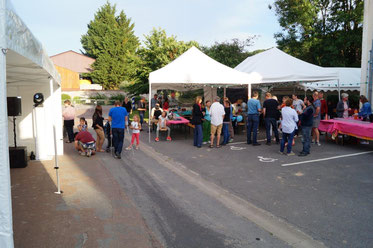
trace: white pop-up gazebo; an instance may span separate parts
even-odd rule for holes
[[[195,47],[192,47],[173,61],[164,67],[149,74],[149,102],[150,104],[152,90],[167,89],[181,91],[186,91],[195,88],[207,86],[239,86],[248,85],[250,93],[250,75],[233,69],[218,62],[208,56]],[[151,112],[149,103],[149,113]],[[150,140],[150,133],[149,135],[149,142]]]
[[[303,83],[307,82],[330,81],[339,79],[337,70],[326,69],[322,67],[314,65],[296,58],[276,48],[272,48],[268,50],[247,58],[245,60],[235,67],[236,70],[250,74],[250,79],[253,84],[271,84],[291,82]]]
[[[13,145],[12,129],[7,116],[7,96],[20,96],[22,99],[22,115],[17,118],[17,143],[21,146],[27,147],[27,152],[34,151],[38,160],[51,159],[55,153],[55,147],[58,147],[58,154],[62,154],[63,150],[62,145],[62,125],[60,77],[40,42],[35,37],[16,13],[11,5],[9,0],[0,0],[0,134],[0,247],[13,247],[12,209],[11,204],[10,172],[9,163],[9,146]],[[36,108],[33,107],[33,96],[36,92],[44,94],[45,101],[43,105]],[[57,131],[57,141],[56,146],[54,136],[53,125]]]
[[[250,83],[250,76],[245,73],[240,72],[218,62],[208,56],[195,47],[192,47],[173,61],[164,67],[149,74],[149,84],[150,90],[164,89],[168,89],[182,91],[187,90],[192,87],[204,85],[246,85]]]
[[[338,71],[339,76],[339,80],[334,80],[317,82],[307,83],[300,83],[306,90],[317,90],[326,92],[329,91],[337,91],[339,86],[340,91],[359,91],[360,89],[361,68],[336,67],[329,67],[325,68],[334,71]]]

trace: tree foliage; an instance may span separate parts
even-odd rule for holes
[[[254,52],[248,52],[246,49],[254,44],[254,40],[257,36],[252,36],[243,41],[236,38],[229,41],[225,41],[220,43],[218,42],[209,47],[202,47],[202,51],[209,56],[219,62],[232,68],[236,67],[240,63],[249,56],[251,56],[264,50],[258,50]]]
[[[193,46],[199,47],[198,43],[194,41],[186,42],[177,40],[176,36],[167,36],[165,30],[160,29],[153,29],[149,35],[145,35],[144,45],[139,48],[137,52],[137,56],[133,57],[131,62],[135,65],[135,70],[132,74],[132,78],[125,88],[129,93],[134,95],[147,93],[149,89],[149,83],[148,81],[149,73],[165,66],[171,62],[186,51]]]
[[[279,23],[282,28],[282,32],[274,34],[279,48],[292,55],[309,62],[323,66],[344,66],[359,67],[361,59],[362,29],[363,11],[363,0],[276,0],[273,5],[275,11],[278,18]]]
[[[131,62],[136,51],[139,46],[139,40],[134,34],[134,23],[132,23],[130,18],[128,18],[122,10],[117,16],[116,13],[116,5],[112,5],[108,2],[96,12],[93,20],[88,25],[88,30],[86,34],[82,35],[81,40],[82,46],[84,50],[84,54],[97,60],[92,65],[93,71],[86,76],[91,77],[94,83],[102,84],[105,89],[118,89],[120,83],[125,80],[128,80],[135,70]]]

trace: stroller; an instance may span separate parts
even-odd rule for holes
[[[104,129],[105,137],[108,141],[107,148],[106,147],[106,152],[113,152],[112,146],[113,147],[112,137],[111,126],[109,121],[107,121],[104,126]]]

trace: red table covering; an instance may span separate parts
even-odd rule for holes
[[[180,116],[176,118],[181,120],[169,120],[166,122],[170,125],[181,124],[188,124],[189,122],[190,121],[185,118]]]
[[[373,140],[373,123],[361,121],[362,120],[355,120],[352,118],[342,119],[344,118],[336,118],[338,119],[322,120],[320,121],[319,130],[322,131],[330,133],[334,133],[336,132],[352,136],[363,139],[369,140]]]

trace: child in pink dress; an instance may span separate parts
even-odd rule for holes
[[[127,150],[131,150],[133,146],[133,145],[136,138],[136,149],[140,148],[139,147],[139,137],[141,128],[140,119],[138,115],[134,115],[133,120],[131,123],[130,128],[132,131],[132,135],[131,144],[125,149]]]

